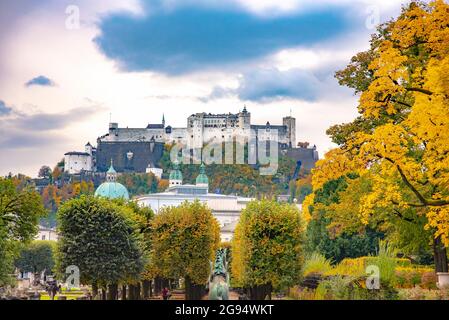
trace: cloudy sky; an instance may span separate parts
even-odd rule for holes
[[[369,35],[374,32],[374,23],[386,21],[399,13],[402,1],[398,0],[124,0],[41,0],[0,1],[0,175],[21,172],[35,177],[40,166],[45,164],[53,167],[66,151],[83,150],[86,141],[95,143],[97,137],[106,132],[110,117],[121,126],[140,127],[160,121],[163,112],[167,123],[173,126],[186,126],[186,116],[196,112],[238,112],[245,104],[252,114],[252,122],[280,124],[283,116],[291,114],[297,118],[297,139],[317,145],[321,154],[333,146],[324,131],[332,124],[346,122],[354,118],[357,100],[349,89],[339,87],[333,76],[334,72],[344,67],[352,56],[368,47]]]

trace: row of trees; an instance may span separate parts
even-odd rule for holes
[[[58,212],[58,226],[60,238],[58,242],[57,268],[62,277],[68,266],[75,265],[80,269],[80,283],[92,285],[94,295],[98,295],[98,288],[103,288],[102,292],[108,292],[107,299],[117,299],[119,285],[122,289],[122,299],[126,299],[126,289],[130,299],[138,299],[143,286],[144,297],[148,297],[152,280],[157,279],[159,284],[172,280],[185,279],[186,299],[201,299],[210,270],[209,261],[214,260],[214,255],[219,243],[219,226],[209,209],[198,201],[191,203],[186,202],[179,206],[165,208],[155,217],[151,209],[139,207],[135,202],[114,201],[88,196],[77,198],[64,203]]]
[[[356,54],[345,69],[335,73],[340,84],[352,88],[359,97],[359,117],[352,122],[331,127],[327,132],[338,146],[326,154],[325,159],[319,161],[312,177],[313,193],[305,199],[304,207],[309,220],[317,220],[323,212],[328,221],[326,228],[335,235],[361,233],[369,229],[379,231],[405,253],[415,254],[432,248],[436,272],[448,272],[446,249],[449,245],[449,83],[447,75],[449,71],[449,5],[443,1],[437,0],[427,4],[414,1],[404,7],[399,17],[380,26],[372,38],[370,50]],[[337,197],[338,201],[328,198],[325,202],[321,196],[332,184],[339,184],[330,196]]]
[[[14,266],[25,272],[39,273],[45,270],[55,270],[60,278],[66,278],[65,270],[68,266],[75,265],[80,269],[80,283],[91,285],[95,296],[101,287],[104,298],[117,299],[119,286],[122,290],[122,299],[138,299],[142,290],[146,298],[150,293],[151,281],[157,281],[155,287],[160,289],[162,283],[184,279],[187,299],[200,299],[204,293],[210,270],[210,265],[220,244],[220,228],[210,210],[198,201],[191,203],[186,202],[179,206],[164,208],[156,217],[149,208],[139,207],[136,203],[98,198],[88,195],[82,195],[63,203],[57,212],[59,237],[56,250],[47,242],[36,241],[29,244],[37,230],[37,222],[46,212],[38,193],[27,189],[18,189],[11,179],[0,179],[1,207],[0,285],[11,283]],[[246,288],[253,299],[262,299],[271,294],[272,289],[284,289],[298,282],[303,254],[303,226],[297,207],[264,200],[251,202],[243,212],[232,245],[232,273],[235,286]]]
[[[210,271],[210,265],[220,244],[220,226],[206,205],[198,201],[184,203],[176,207],[165,207],[154,217],[151,210],[137,207],[134,203],[117,202],[86,196],[77,199],[71,200],[62,206],[58,214],[60,237],[58,245],[58,269],[62,274],[68,265],[76,265],[80,270],[82,283],[91,285],[95,296],[99,287],[108,292],[108,299],[117,299],[117,288],[122,285],[122,293],[129,287],[130,298],[135,299],[131,294],[133,286],[139,290],[141,282],[144,288],[150,288],[152,281],[158,281],[154,287],[183,279],[187,299],[201,299],[204,294]],[[232,261],[231,270],[234,286],[245,288],[252,299],[263,299],[271,295],[271,291],[287,289],[298,283],[303,259],[304,227],[299,211],[295,206],[266,200],[250,202],[242,213],[232,244]]]

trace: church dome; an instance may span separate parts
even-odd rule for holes
[[[122,198],[126,200],[130,199],[128,191],[126,187],[116,181],[116,176],[117,174],[111,162],[111,165],[109,169],[106,174],[106,182],[102,183],[95,191],[95,196],[102,197],[110,199],[115,199]]]
[[[177,163],[175,163],[174,166],[173,170],[171,171],[169,176],[169,180],[181,180],[182,182],[183,176],[182,178],[182,173]]]
[[[130,199],[129,198],[129,194],[125,186],[117,182],[106,182],[104,183],[103,183],[96,189],[95,196],[103,197],[111,199],[122,198],[126,200]]]
[[[205,172],[205,167],[203,163],[202,163],[200,167],[200,172],[196,179],[196,185],[208,185],[209,183],[208,178]]]

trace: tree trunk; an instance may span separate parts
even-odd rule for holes
[[[153,287],[153,281],[151,280],[149,280],[149,296],[152,297],[153,297],[153,290],[152,285]]]
[[[136,300],[141,300],[141,286],[140,282],[135,286],[136,294],[135,292]]]
[[[267,285],[268,300],[272,300],[272,285],[271,283]]]
[[[448,272],[448,262],[446,248],[443,244],[440,236],[435,239],[434,240],[434,246],[433,244],[434,250],[434,256],[435,268],[436,272]]]
[[[96,282],[93,282],[92,285],[92,298],[94,301],[97,297],[98,295],[98,286]]]
[[[149,294],[151,283],[149,280],[145,280],[142,282],[143,292],[143,297],[145,300],[149,298],[150,294]]]
[[[118,296],[118,285],[116,284],[110,284],[108,285],[107,300],[117,300]]]
[[[271,300],[272,285],[270,284],[266,284],[262,285],[256,286],[249,288],[249,296],[251,300],[265,300],[267,299]]]
[[[127,300],[126,292],[127,288],[126,285],[122,285],[121,290],[121,300]]]
[[[201,300],[203,296],[205,293],[204,287],[203,285],[199,285],[192,283],[189,277],[185,277],[185,299],[188,300]]]
[[[107,296],[106,295],[106,291],[107,291],[105,287],[102,287],[101,292],[101,298],[102,300],[106,300]]]
[[[162,281],[161,277],[157,276],[155,279],[155,295],[160,295],[162,290]]]
[[[128,287],[128,296],[129,300],[136,300],[135,293],[136,293],[135,286],[131,284]]]

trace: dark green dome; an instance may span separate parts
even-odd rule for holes
[[[200,167],[200,172],[196,179],[196,184],[199,185],[208,185],[209,183],[208,178],[205,172],[205,167],[203,163],[202,163]]]
[[[172,171],[171,171],[169,176],[169,180],[181,180],[181,182],[183,178],[180,168],[179,170],[179,165],[176,163],[175,163]]]

